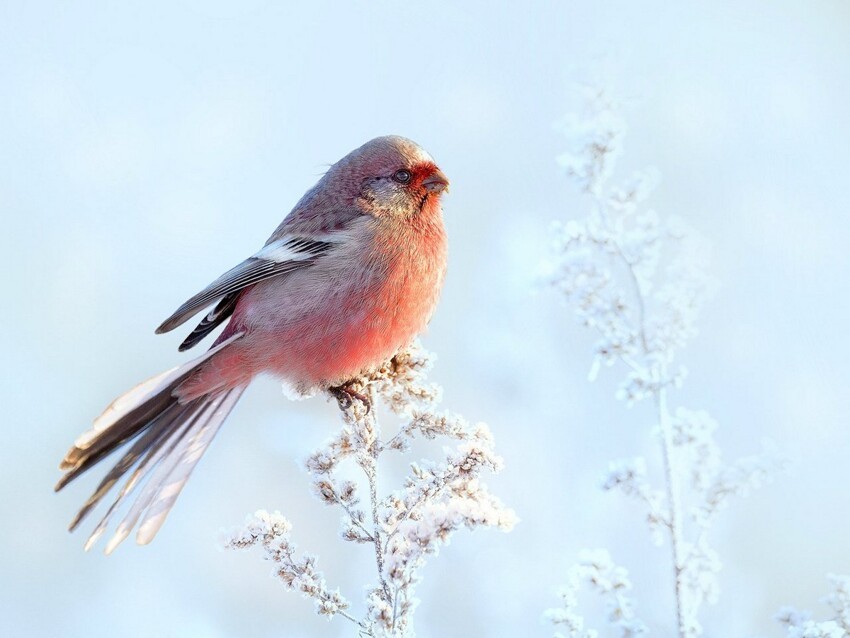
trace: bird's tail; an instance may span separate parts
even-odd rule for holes
[[[59,466],[67,472],[55,486],[56,492],[120,447],[126,446],[124,454],[103,479],[70,524],[70,531],[74,530],[110,490],[128,471],[133,470],[104,516],[87,540],[84,548],[89,549],[104,532],[121,505],[142,485],[141,489],[107,545],[106,552],[111,553],[138,524],[136,539],[139,544],[149,543],[160,528],[195,466],[245,389],[247,383],[214,391],[185,400],[177,395],[177,389],[217,353],[242,336],[237,333],[211,349],[201,357],[145,381],[117,399],[96,419],[92,428],[79,436]]]

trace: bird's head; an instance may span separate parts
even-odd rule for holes
[[[359,207],[367,213],[376,216],[390,216],[398,218],[410,218],[423,213],[432,213],[439,210],[439,200],[442,193],[448,189],[449,181],[428,153],[411,140],[398,136],[385,136],[373,139],[352,152],[337,163],[329,172],[328,177],[340,183],[356,201]]]

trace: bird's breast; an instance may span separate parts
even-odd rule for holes
[[[302,387],[323,386],[341,383],[383,363],[424,329],[435,308],[445,274],[446,240],[440,219],[436,224],[398,228],[379,229],[364,243],[341,246],[338,253],[324,258],[314,266],[281,279],[264,282],[246,294],[244,313],[257,366],[256,372],[270,371]]]

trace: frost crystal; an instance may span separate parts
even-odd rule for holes
[[[414,590],[428,556],[436,554],[458,528],[494,527],[508,532],[518,519],[480,481],[484,471],[499,472],[503,463],[493,450],[493,437],[485,423],[471,424],[460,416],[437,410],[442,390],[425,378],[434,358],[415,344],[372,374],[357,381],[358,392],[372,398],[378,397],[402,422],[395,436],[383,440],[375,414],[356,401],[342,412],[343,426],[339,432],[304,463],[312,478],[314,492],[322,503],[341,508],[342,540],[369,545],[375,557],[376,581],[367,588],[364,615],[359,619],[349,611],[352,605],[335,590],[329,591],[313,557],[297,558],[290,536],[291,525],[277,513],[258,512],[227,540],[228,548],[263,547],[267,558],[275,563],[275,574],[287,586],[314,600],[317,613],[329,617],[340,615],[357,625],[360,636],[413,636],[412,614],[418,604]],[[423,460],[413,464],[401,488],[381,498],[377,492],[378,461],[385,452],[406,452],[417,436],[425,440],[446,439],[456,443],[440,460]],[[359,483],[338,477],[339,464],[352,462],[362,470],[363,480]]]
[[[580,554],[578,563],[567,572],[567,583],[559,593],[562,603],[560,607],[550,609],[545,612],[546,618],[556,625],[562,626],[563,631],[556,632],[555,638],[597,638],[599,634],[596,630],[586,629],[584,619],[578,612],[578,594],[583,585],[604,599],[605,604],[606,618],[612,626],[619,629],[621,638],[637,638],[648,634],[647,626],[636,616],[634,602],[628,595],[632,588],[627,571],[623,568],[614,564],[606,550],[585,550]]]
[[[297,558],[295,553],[296,547],[290,540],[291,525],[278,511],[270,514],[262,509],[247,518],[243,528],[233,531],[226,543],[226,547],[234,549],[244,549],[258,545],[262,547],[266,558],[274,563],[272,575],[280,579],[288,589],[300,591],[304,596],[314,600],[318,614],[330,617],[339,614],[349,617],[346,611],[351,605],[340,594],[338,590],[329,590],[321,573],[316,570],[316,558],[305,554],[304,558]]]
[[[787,638],[843,638],[850,635],[850,576],[845,575],[829,574],[827,577],[832,586],[832,592],[821,600],[830,607],[834,615],[832,619],[820,622],[813,621],[811,615],[808,611],[799,611],[792,607],[783,607],[774,618],[787,628]]]
[[[716,602],[719,591],[716,576],[722,563],[707,541],[710,523],[731,495],[744,495],[770,478],[785,463],[778,455],[765,454],[725,463],[714,435],[718,424],[704,411],[668,407],[671,391],[682,384],[686,374],[675,358],[696,334],[699,310],[716,285],[706,273],[708,254],[705,243],[678,218],[663,218],[643,205],[659,182],[659,172],[652,168],[636,173],[620,185],[609,186],[617,159],[621,156],[626,127],[615,102],[602,92],[589,92],[585,114],[567,116],[559,128],[566,136],[569,150],[557,159],[581,190],[589,195],[594,206],[584,219],[555,223],[552,284],[570,302],[580,323],[598,334],[589,375],[592,381],[602,368],[620,364],[626,373],[616,396],[628,405],[647,400],[655,403],[658,440],[662,451],[664,484],[661,489],[651,487],[644,458],[612,463],[601,484],[604,490],[616,490],[643,503],[652,538],[660,545],[666,538],[671,544],[674,564],[677,628],[680,638],[702,635],[698,614],[703,602]],[[571,628],[567,636],[585,638],[597,635],[572,617],[574,606],[567,605],[563,623]]]

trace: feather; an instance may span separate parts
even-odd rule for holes
[[[182,352],[193,347],[203,339],[218,326],[231,316],[236,306],[240,296],[241,292],[235,292],[227,295],[222,298],[213,310],[209,312],[193,331],[183,341],[177,349]]]
[[[269,278],[283,275],[309,266],[319,257],[327,253],[334,243],[324,236],[320,240],[307,237],[289,236],[271,242],[255,254],[222,275],[206,288],[185,302],[155,330],[157,334],[170,331],[182,324],[199,311],[218,299],[242,290],[247,287]],[[337,241],[343,239],[341,234]]]
[[[143,481],[148,474],[156,469],[162,459],[168,456],[189,430],[200,412],[197,405],[193,403],[194,412],[190,415],[170,433],[149,450],[147,454],[124,485],[104,516],[90,535],[85,545],[85,549],[87,552],[105,530],[109,523],[111,518],[126,498],[130,496],[138,485]]]
[[[148,529],[147,538],[152,538],[176,498],[177,491],[164,507],[162,500],[163,489],[169,476],[184,458],[191,462],[190,467],[179,474],[182,486],[194,465],[241,394],[245,386],[183,402],[174,393],[175,388],[217,353],[242,337],[244,333],[237,333],[194,360],[184,365],[156,376],[117,399],[96,421],[94,427],[78,439],[63,461],[62,467],[68,470],[56,486],[57,491],[117,448],[130,441],[134,441],[102,480],[71,522],[70,531],[74,530],[131,468],[136,467],[86,542],[86,550],[101,536],[121,504],[145,478],[154,473],[140,500],[119,528],[116,536],[126,536],[136,519],[153,500],[160,517],[155,529]],[[109,547],[110,552],[122,538],[118,538]]]
[[[199,408],[189,422],[169,440],[167,450],[159,458],[156,464],[146,473],[151,475],[141,492],[116,528],[105,549],[105,554],[111,554],[117,546],[127,538],[141,515],[146,510],[153,500],[161,486],[178,465],[185,450],[197,434],[198,428],[202,423],[205,414],[210,408],[214,408],[224,396],[220,395]],[[104,526],[108,525],[108,519]]]
[[[132,439],[148,426],[176,400],[172,395],[172,391],[204,362],[243,336],[241,332],[232,336],[192,361],[156,376],[140,384],[114,401],[95,421],[92,428],[79,436],[60,464],[60,468],[67,471],[54,488],[58,491],[122,444]]]
[[[128,537],[141,518],[137,539],[138,544],[146,544],[152,540],[164,522],[191,473],[229,413],[245,389],[244,385],[215,396],[201,399],[188,423],[173,435],[168,442],[166,451],[157,458],[155,470],[143,490],[119,524],[106,546],[105,553],[110,554]],[[131,477],[132,484],[128,483],[110,510],[92,534],[88,547],[100,536],[108,525],[109,519],[119,504],[139,482]],[[153,466],[144,472],[151,473]]]
[[[184,450],[175,469],[159,487],[139,526],[136,539],[138,544],[146,544],[150,542],[161,527],[197,464],[219,430],[224,421],[244,391],[245,385],[231,390],[224,394],[222,400],[204,410],[203,414],[193,427],[193,431],[198,430]]]
[[[105,550],[108,555],[127,538],[141,518],[137,539],[140,545],[150,542],[159,530],[196,465],[245,389],[244,385],[213,396],[205,396],[184,405],[175,403],[160,415],[107,475],[73,521],[71,528],[76,527],[127,470],[138,461],[138,466],[123,486],[105,514],[86,541],[85,550],[90,549],[106,530],[111,520],[122,504],[147,477],[147,483],[117,527]]]
[[[185,406],[175,403],[157,417],[106,475],[75,517],[69,526],[69,531],[74,531],[89,513],[111,489],[118,480],[137,463],[142,467],[163,445],[174,433],[174,424],[184,418],[188,418],[193,410],[197,412],[197,401]],[[138,468],[122,489],[123,492],[135,479]]]

